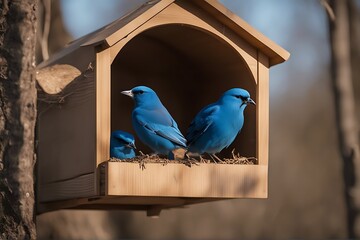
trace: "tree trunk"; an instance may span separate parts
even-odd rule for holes
[[[360,62],[360,5],[355,2],[358,0],[350,0],[348,5],[349,11],[350,33],[351,58],[352,62],[352,74],[354,87],[354,91],[355,95],[357,119],[360,119],[360,70],[359,66]]]
[[[36,114],[35,64],[36,20],[36,0],[0,0],[0,23],[0,220],[0,239],[36,239],[36,232],[34,218],[34,166],[35,162],[34,145],[34,133]]]
[[[336,114],[338,136],[341,155],[343,159],[343,172],[345,187],[345,198],[347,209],[348,233],[349,238],[356,238],[360,237],[360,217],[359,213],[360,205],[360,163],[359,140],[359,133],[358,122],[356,114],[355,100],[352,71],[350,31],[349,11],[348,7],[349,0],[345,1],[331,0],[330,5],[333,10],[335,15],[335,19],[330,21],[330,33],[331,53],[332,57],[331,66],[332,73],[331,76],[334,95]]]

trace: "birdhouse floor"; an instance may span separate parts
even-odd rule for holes
[[[238,153],[236,154],[233,149],[231,158],[225,158],[217,160],[211,157],[197,156],[196,157],[186,156],[182,153],[178,154],[174,151],[175,160],[169,160],[163,156],[154,154],[153,155],[143,154],[140,150],[140,155],[136,156],[137,157],[126,159],[122,159],[112,158],[108,161],[115,162],[126,162],[139,163],[144,169],[146,163],[159,163],[165,165],[169,164],[180,163],[190,167],[193,165],[198,165],[201,163],[229,164],[258,164],[258,160],[254,157],[243,157]]]
[[[38,207],[38,213],[67,208],[84,209],[106,209],[143,210],[147,211],[148,216],[157,215],[161,209],[176,208],[192,204],[228,199],[241,198],[267,198],[267,165],[243,164],[221,164],[209,163],[185,164],[182,162],[163,161],[165,162],[153,162],[155,159],[143,159],[143,162],[137,161],[129,162],[112,160],[104,162],[99,166],[100,180],[100,195],[92,197],[41,203]]]
[[[161,162],[151,163],[135,162],[109,161],[102,164],[100,191],[102,195],[109,196],[138,196],[161,197],[184,197],[207,198],[257,198],[266,197],[267,187],[267,166],[259,165],[228,164],[202,163],[192,164]]]

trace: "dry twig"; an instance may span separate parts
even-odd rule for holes
[[[212,160],[203,158],[201,155],[197,158],[190,157],[186,155],[185,159],[170,160],[162,156],[157,155],[153,154],[153,155],[144,154],[143,152],[139,151],[140,155],[133,158],[120,160],[121,159],[111,158],[110,161],[139,163],[139,167],[143,170],[146,168],[146,163],[159,163],[164,166],[168,164],[183,164],[189,167],[193,165],[199,166],[202,164],[245,164],[243,165],[251,164],[255,165],[258,164],[256,157],[242,157],[239,153],[235,154],[235,149],[233,149],[232,154],[232,158],[225,158],[223,159],[217,158],[217,160],[213,158]]]

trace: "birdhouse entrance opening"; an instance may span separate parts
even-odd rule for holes
[[[151,28],[142,32],[134,37],[122,47],[111,65],[111,131],[119,129],[132,133],[136,136],[131,123],[131,115],[133,103],[119,92],[130,89],[136,86],[143,85],[150,87],[156,92],[164,105],[176,121],[181,131],[185,135],[188,127],[195,115],[205,106],[217,100],[223,92],[231,88],[238,87],[243,88],[249,91],[253,99],[256,99],[256,84],[253,74],[245,60],[236,49],[223,39],[203,29],[183,24],[168,24]],[[256,157],[256,108],[250,105],[245,111],[245,122],[241,132],[230,146],[219,154],[220,157],[230,157],[233,148],[243,156]],[[151,150],[144,145],[136,138],[137,149],[145,153],[151,153]]]

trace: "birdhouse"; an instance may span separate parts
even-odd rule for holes
[[[39,85],[37,133],[38,141],[37,195],[39,213],[64,208],[147,210],[149,215],[157,215],[160,210],[208,201],[237,198],[267,198],[268,189],[269,115],[269,68],[288,59],[289,53],[264,36],[215,0],[158,0],[149,1],[130,13],[102,28],[71,43],[60,52],[38,66],[37,79]],[[217,100],[223,92],[231,88],[240,87],[248,90],[258,105],[248,106],[245,112],[245,123],[241,132],[231,146],[220,153],[219,158],[229,157],[232,149],[244,156],[257,158],[256,165],[200,163],[190,167],[180,163],[145,163],[145,169],[139,167],[139,163],[115,161],[110,161],[109,151],[110,133],[119,129],[135,134],[131,124],[132,101],[119,93],[140,85],[148,86],[155,90],[163,103],[177,122],[184,135],[192,119],[201,108]],[[146,153],[151,152],[136,138],[137,148]]]

